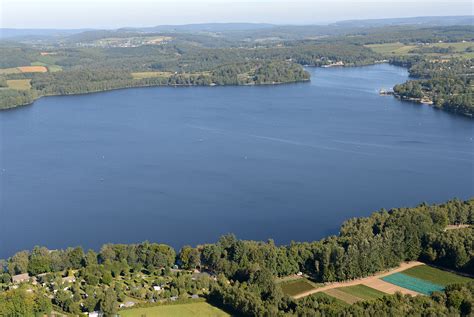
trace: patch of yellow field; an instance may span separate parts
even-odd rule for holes
[[[0,69],[0,74],[3,75],[13,74],[20,73],[20,70],[16,68],[3,68],[5,69]]]
[[[8,88],[18,90],[29,90],[31,87],[31,83],[30,85],[31,79],[18,79],[16,80],[7,80],[7,82]]]

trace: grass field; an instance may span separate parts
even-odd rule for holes
[[[218,317],[231,316],[223,311],[205,302],[199,302],[197,303],[186,304],[166,305],[157,306],[153,307],[143,308],[130,309],[119,311],[120,317],[153,317],[157,316],[176,317],[191,317],[195,316],[208,317]]]
[[[474,280],[472,279],[455,274],[450,272],[445,271],[425,265],[420,265],[422,266],[417,266],[406,270],[401,273],[439,285],[445,286],[449,284],[458,283],[464,283],[469,282]]]
[[[31,79],[20,79],[16,80],[7,80],[8,89],[9,88],[19,90],[27,90],[31,88],[31,87],[30,83]]]
[[[412,276],[401,273],[395,273],[382,278],[383,281],[405,288],[411,290],[418,292],[422,294],[429,295],[435,291],[441,291],[445,288],[441,285],[435,284]]]
[[[284,293],[289,296],[294,296],[311,290],[316,288],[307,280],[308,279],[303,278],[291,281],[282,283],[280,285]]]
[[[340,288],[337,289],[341,291],[352,295],[365,300],[369,300],[383,297],[386,294],[382,292],[364,285],[360,284],[359,285],[351,286]]]

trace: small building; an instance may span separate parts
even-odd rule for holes
[[[28,273],[23,273],[25,274],[20,274],[12,276],[12,282],[15,283],[20,283],[24,282],[29,281],[30,277],[29,277]]]
[[[68,277],[63,277],[62,280],[63,283],[74,283],[76,280],[74,276],[66,276]]]
[[[153,287],[154,291],[161,291],[162,289],[162,287],[157,285],[156,285],[154,286]]]

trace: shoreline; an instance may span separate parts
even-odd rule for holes
[[[171,88],[180,88],[203,87],[207,87],[211,88],[216,87],[242,87],[265,86],[276,86],[292,84],[296,84],[310,82],[311,78],[307,79],[303,79],[294,81],[282,82],[243,84],[239,84],[219,85],[212,83],[208,85],[189,85],[185,84],[163,85],[142,85],[122,87],[113,88],[101,90],[96,90],[84,92],[75,93],[57,94],[49,94],[39,95],[30,102],[22,104],[15,105],[4,108],[0,108],[0,112],[4,111],[8,111],[14,109],[32,105],[41,98],[46,97],[74,96],[81,95],[85,95],[106,92],[110,91],[123,90],[137,88],[162,88],[166,87]]]

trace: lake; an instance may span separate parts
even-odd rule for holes
[[[216,241],[220,235],[231,232],[244,239],[273,240],[277,243],[315,240],[336,232],[346,218],[368,215],[377,209],[416,205],[424,201],[434,203],[457,197],[465,200],[474,194],[474,168],[473,121],[425,106],[400,101],[390,96],[378,96],[378,90],[408,80],[406,69],[383,64],[356,68],[311,68],[311,83],[253,87],[139,88],[84,95],[41,98],[34,105],[0,112],[0,258],[11,256],[14,252],[41,244],[52,249],[78,245],[97,249],[106,242],[127,243],[146,240],[166,243],[176,247]]]

